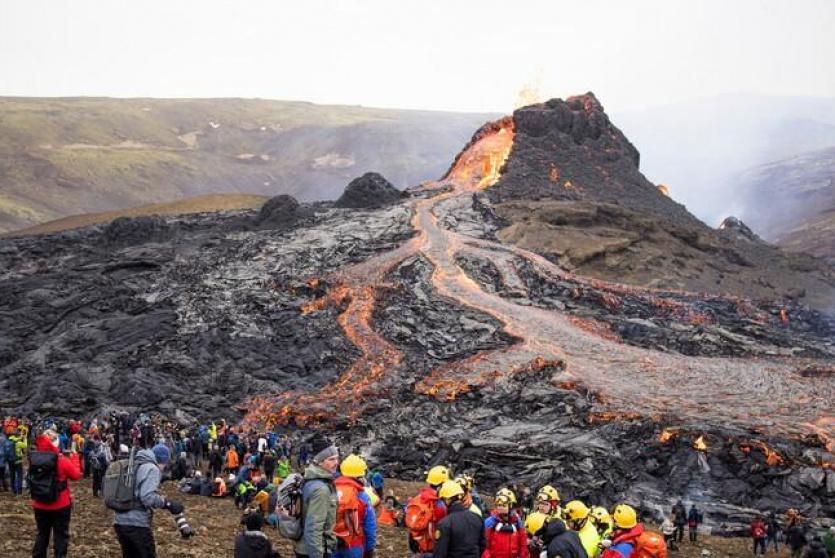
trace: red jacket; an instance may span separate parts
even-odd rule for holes
[[[754,538],[765,538],[767,532],[765,524],[761,519],[755,519],[751,524],[751,536]]]
[[[600,558],[629,558],[633,555],[636,543],[636,539],[644,533],[644,525],[640,523],[628,530],[616,530],[613,535],[612,545],[603,551]]]
[[[485,529],[486,547],[480,558],[529,558],[527,535],[524,525],[515,513],[511,513],[504,521],[495,510],[485,521]],[[502,529],[496,530],[501,523]],[[511,531],[506,531],[507,527],[510,526]]]
[[[70,460],[59,453],[58,449],[54,446],[46,435],[41,435],[36,438],[35,444],[38,451],[49,451],[58,454],[57,469],[57,478],[59,482],[66,481],[66,488],[60,492],[55,502],[47,503],[32,501],[32,508],[42,510],[59,510],[71,505],[71,495],[70,491],[69,480],[78,481],[81,477],[81,472],[77,466],[73,464]]]

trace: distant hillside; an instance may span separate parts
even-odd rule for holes
[[[392,110],[345,106],[325,106],[302,102],[232,99],[214,99],[0,98],[0,232],[23,228],[67,216],[165,202],[219,192],[273,195],[284,192],[309,201],[336,198],[350,179],[371,170],[378,171],[400,188],[440,176],[474,129],[494,115]]]
[[[8,233],[3,236],[20,236],[36,234],[43,234],[74,229],[109,222],[121,217],[135,217],[149,215],[174,215],[250,209],[259,208],[269,198],[265,196],[242,194],[210,194],[166,203],[146,205],[104,212],[75,215],[58,219]]]
[[[739,188],[745,209],[741,214],[743,221],[764,238],[793,251],[803,251],[835,260],[835,146],[753,168],[742,175]]]
[[[638,111],[632,111],[613,115],[619,126],[641,152],[641,169],[651,181],[668,185],[671,196],[708,224],[716,227],[725,216],[742,212],[743,202],[736,197],[739,174],[752,167],[835,145],[835,98],[775,97],[740,93],[716,96]]]

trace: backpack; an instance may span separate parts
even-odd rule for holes
[[[362,503],[359,499],[359,492],[356,487],[345,485],[337,485],[337,496],[338,502],[337,506],[335,523],[333,531],[337,538],[348,547],[354,546],[351,543],[355,542],[358,535],[362,534],[359,518],[360,507]]]
[[[134,462],[135,449],[131,449],[129,458],[112,462],[106,471],[103,481],[102,493],[104,502],[107,507],[118,512],[125,512],[143,507],[135,495],[137,467]]]
[[[284,480],[275,491],[276,497],[275,509],[279,519],[278,529],[281,536],[294,541],[300,540],[303,534],[303,492],[305,481],[301,474],[293,473]],[[278,508],[283,508],[279,512]]]
[[[654,532],[645,531],[635,539],[635,544],[633,558],[667,558],[667,546],[662,535]]]
[[[435,504],[430,500],[425,499],[419,494],[410,499],[406,505],[404,519],[404,524],[409,531],[410,536],[415,542],[421,552],[426,553],[432,552],[434,545],[433,534],[434,528]]]
[[[32,451],[29,456],[29,470],[27,479],[32,499],[41,503],[50,504],[55,502],[61,492],[67,488],[67,481],[58,482],[58,454],[53,452]]]

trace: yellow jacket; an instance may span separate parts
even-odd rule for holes
[[[578,532],[581,543],[586,551],[589,558],[593,558],[599,554],[600,550],[599,544],[601,539],[593,522],[587,519],[585,523]]]

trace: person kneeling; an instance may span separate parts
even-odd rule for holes
[[[240,534],[236,537],[234,549],[234,558],[280,558],[279,554],[273,550],[270,540],[262,530],[263,524],[263,518],[261,514],[257,512],[252,512],[246,516],[246,531]]]

